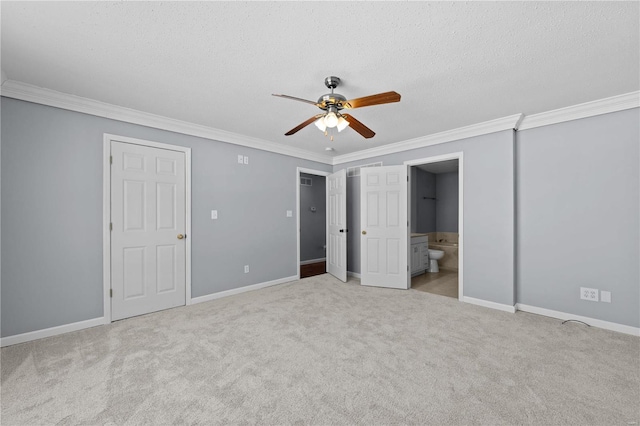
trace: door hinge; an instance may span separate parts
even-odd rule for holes
[[[110,164],[114,163],[113,162],[113,156],[110,156]]]
[[[113,297],[113,291],[114,290],[110,289],[110,297]]]
[[[407,265],[407,271],[409,271],[409,265]]]
[[[407,182],[409,182],[409,177],[407,174]]]
[[[109,227],[109,228],[111,232],[113,228],[113,224],[111,223],[110,222]]]

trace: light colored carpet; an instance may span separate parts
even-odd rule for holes
[[[640,421],[640,338],[523,313],[511,314],[458,302],[453,299],[421,292],[361,287],[356,280],[344,285],[327,274],[205,303],[138,317],[95,328],[2,349],[2,424],[205,424],[250,423],[271,424],[538,424],[624,425]]]

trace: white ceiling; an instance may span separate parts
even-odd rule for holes
[[[639,2],[631,2],[333,2],[44,2],[1,2],[1,67],[9,79],[319,153],[335,156],[457,128],[518,113],[532,114],[635,91],[640,88]],[[288,138],[283,133],[320,111],[315,106],[270,96],[276,92],[313,100],[328,91],[322,81],[328,75],[338,76],[344,81],[337,91],[350,99],[395,89],[403,97],[399,103],[356,109],[350,113],[378,134],[368,141],[348,128],[331,143],[313,124]],[[327,145],[336,148],[331,154],[324,151]]]

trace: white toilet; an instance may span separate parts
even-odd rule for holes
[[[429,249],[430,267],[429,272],[430,272],[434,273],[439,272],[438,261],[438,260],[442,259],[444,255],[444,251],[441,250]]]

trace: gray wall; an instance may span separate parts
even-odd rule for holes
[[[1,336],[8,336],[103,316],[102,215],[103,132],[192,148],[192,296],[197,297],[221,291],[296,275],[296,217],[286,218],[286,210],[296,210],[297,167],[331,171],[331,166],[258,150],[121,122],[2,97],[1,105],[2,123],[1,193],[2,241]],[[237,164],[237,154],[250,156],[250,165]],[[210,220],[210,209],[219,210],[219,220]],[[243,274],[244,264],[250,264],[251,273]]]
[[[634,109],[517,132],[517,301],[524,304],[595,318],[636,327],[640,326],[640,307],[639,244],[640,240],[639,109]],[[611,291],[612,303],[583,301],[579,299],[579,290],[581,286]]]
[[[402,164],[406,160],[423,158],[460,151],[464,152],[464,263],[464,296],[510,305],[515,303],[514,283],[514,131],[504,131],[486,135],[348,163],[335,166],[334,172],[347,167],[382,161],[385,166]],[[360,177],[347,178],[348,227],[355,231],[348,234],[348,271],[360,273]]]
[[[417,219],[413,222],[417,222],[417,232],[422,233],[436,232],[436,199],[436,175],[414,167],[411,168],[416,171],[416,178],[414,182],[416,187],[416,197],[414,200],[417,207]]]
[[[324,176],[320,176],[301,173],[301,177],[306,177],[312,179],[312,186],[306,186],[300,185],[300,251],[301,261],[324,258],[326,254],[325,250],[326,238],[326,188],[325,184],[326,180]],[[315,212],[310,211],[312,206],[316,208]]]
[[[435,174],[436,195],[437,199],[435,203],[436,229],[437,232],[458,232],[458,223],[459,185],[458,172],[452,172],[448,173]]]

